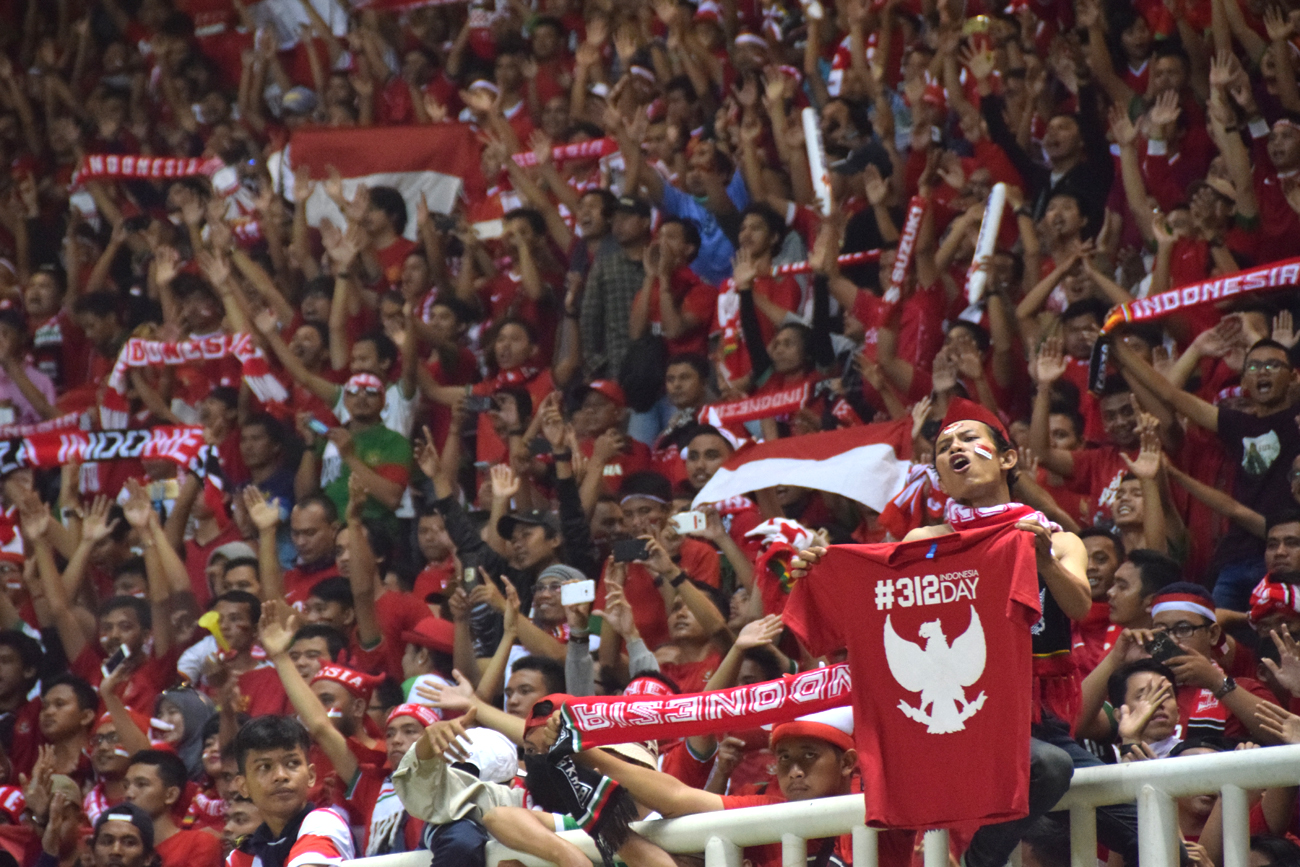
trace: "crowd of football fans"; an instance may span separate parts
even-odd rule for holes
[[[1062,663],[1078,689],[1072,733],[1104,762],[1140,761],[1300,741],[1300,430],[1296,290],[1255,291],[1101,332],[1111,307],[1300,254],[1300,7],[1292,0],[968,0],[494,0],[349,3],[345,0],[1,0],[0,58],[0,426],[15,441],[52,429],[100,430],[100,409],[124,391],[131,428],[196,425],[220,456],[214,479],[161,459],[11,468],[0,479],[0,862],[108,867],[335,864],[352,857],[432,848],[435,864],[482,865],[488,835],[567,867],[589,862],[558,836],[574,819],[531,809],[517,757],[535,701],[550,695],[684,694],[755,683],[816,666],[756,587],[786,568],[772,548],[890,541],[944,518],[945,498],[931,463],[939,422],[959,398],[997,413],[1019,453],[1014,496],[1084,538],[1093,603]],[[642,815],[670,816],[855,792],[851,721],[772,733],[759,728],[612,748]],[[887,509],[789,483],[701,504],[709,479],[751,444],[888,421],[910,424],[912,472]],[[293,160],[295,134],[392,126],[473,145],[473,170],[450,214],[373,176],[440,171],[377,149],[366,165]],[[235,356],[115,369],[127,339],[174,342],[249,334],[283,387],[283,400],[252,390]],[[1253,864],[1300,865],[1295,787],[1252,793]],[[1191,860],[1222,865],[1223,826],[1215,796],[1180,799],[1178,821]],[[87,156],[199,157],[205,170],[174,178],[92,171]],[[1025,831],[1026,858],[1068,864],[1068,825],[1049,817]],[[992,185],[1007,188],[993,254],[972,263]],[[912,835],[881,835],[882,859],[904,865],[914,856]],[[818,867],[852,858],[842,842],[809,851]],[[670,863],[651,845],[621,853],[635,867]],[[736,415],[744,398],[768,396],[779,414]],[[782,863],[779,844],[746,852],[757,867]],[[829,167],[827,189],[809,168],[819,146]],[[806,142],[803,109],[814,110],[821,143]],[[1095,377],[1088,366],[1100,338],[1110,353]],[[966,283],[979,270],[986,289],[972,303]]]

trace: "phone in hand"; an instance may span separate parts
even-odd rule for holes
[[[1177,645],[1167,633],[1159,632],[1143,645],[1152,658],[1161,663],[1165,663],[1171,658],[1186,655],[1185,651]]]
[[[477,569],[473,567],[465,567],[462,571],[462,576],[461,585],[467,594],[477,586],[480,581],[479,575]]]
[[[649,556],[648,542],[642,539],[613,540],[611,548],[615,562],[626,562],[645,561]]]
[[[495,404],[491,395],[470,395],[465,399],[464,406],[466,412],[473,413],[482,413],[490,411],[495,408]]]
[[[562,605],[567,606],[593,602],[595,597],[595,580],[588,580],[572,581],[560,585]]]
[[[103,663],[102,670],[104,676],[110,675],[128,659],[130,655],[130,650],[125,644],[121,644],[117,650]]]
[[[669,521],[679,534],[685,534],[702,531],[707,527],[707,517],[700,511],[692,510],[671,515]]]
[[[550,441],[543,436],[537,436],[528,443],[528,448],[531,455],[542,455],[551,454],[553,451]]]
[[[326,436],[329,431],[329,427],[319,420],[313,417],[307,419],[306,423],[306,427],[315,434],[319,436]]]

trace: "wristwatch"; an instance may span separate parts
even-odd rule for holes
[[[1213,697],[1217,700],[1221,700],[1227,695],[1237,688],[1237,682],[1230,676],[1225,676],[1224,680],[1221,686],[1213,692]]]

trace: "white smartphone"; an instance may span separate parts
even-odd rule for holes
[[[707,525],[707,520],[704,514],[699,511],[692,510],[671,515],[670,522],[680,535],[704,530]]]
[[[567,606],[592,602],[595,597],[595,580],[589,580],[572,581],[561,585],[561,599],[562,605]]]

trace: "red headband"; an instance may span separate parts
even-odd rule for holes
[[[949,408],[943,419],[940,430],[944,430],[956,422],[968,420],[984,423],[1001,435],[1007,443],[1011,442],[1011,438],[1003,423],[997,415],[982,405],[960,397],[952,397],[949,402]]]

